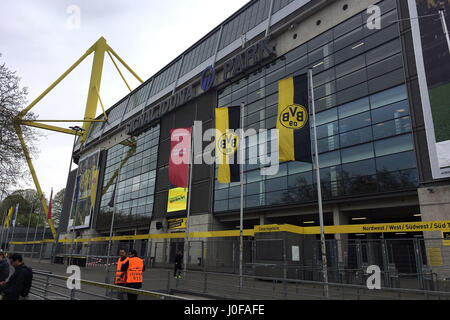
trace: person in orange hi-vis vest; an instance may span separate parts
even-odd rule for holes
[[[126,283],[127,275],[127,270],[125,266],[125,264],[130,260],[127,256],[126,251],[123,249],[119,251],[120,257],[118,260],[117,264],[117,268],[115,278],[115,285],[125,287],[127,282]],[[118,296],[119,300],[124,300],[124,293],[119,291]]]
[[[142,289],[143,271],[145,271],[145,267],[142,259],[137,256],[137,250],[131,250],[130,255],[129,261],[125,264],[127,268],[126,285],[129,288],[138,289]],[[138,296],[136,294],[132,294],[128,293],[128,300],[137,300]]]

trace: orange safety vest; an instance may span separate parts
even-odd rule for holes
[[[122,265],[129,261],[129,259],[127,256],[122,262],[120,257],[117,263],[117,270],[115,280],[115,284],[125,284],[126,282],[127,274],[126,272],[122,272],[121,269]]]
[[[129,259],[129,266],[127,272],[127,277],[126,282],[129,283],[142,283],[143,267],[143,260],[137,257],[134,257]]]

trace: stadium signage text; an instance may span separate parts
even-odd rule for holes
[[[254,45],[248,48],[244,51],[238,54],[224,63],[223,72],[223,80],[225,81],[236,76],[241,73],[254,66],[269,58],[276,56],[276,53],[269,46],[269,42],[268,38],[264,38]]]
[[[167,113],[195,98],[195,91],[192,85],[189,86],[178,91],[174,94],[157,105],[145,111],[139,116],[131,120],[126,126],[126,133],[131,136],[136,136],[143,132],[147,129],[153,124],[155,120],[159,119]]]
[[[126,126],[126,134],[132,136],[136,136],[144,132],[153,125],[155,121],[161,118],[167,113],[195,98],[196,95],[193,84],[178,91],[157,105],[150,108],[129,122]],[[268,59],[276,56],[276,52],[269,47],[269,39],[265,38],[241,52],[224,63],[223,68],[223,82],[224,82],[238,75]],[[215,72],[213,67],[209,66],[202,74],[201,86],[203,91],[207,91],[214,87]]]

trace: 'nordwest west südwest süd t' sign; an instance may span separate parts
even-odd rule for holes
[[[126,127],[126,133],[132,136],[136,136],[147,130],[157,120],[162,117],[167,113],[184,104],[196,97],[193,85],[189,86],[177,91],[172,95],[158,104],[145,111],[137,117],[129,121]],[[253,67],[267,60],[276,56],[275,51],[270,48],[268,39],[264,38],[255,44],[249,47],[228,60],[223,65],[223,76],[221,80],[216,86],[235,77]],[[204,72],[202,77],[211,77],[212,72]],[[207,90],[211,89],[215,84],[207,86]],[[208,80],[214,82],[214,78]],[[208,67],[209,71],[213,67]],[[212,76],[214,77],[214,70]]]

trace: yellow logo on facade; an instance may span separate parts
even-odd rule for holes
[[[300,105],[295,104],[289,106],[281,113],[279,121],[280,121],[281,125],[287,128],[296,130],[301,129],[307,124],[309,117],[308,113],[305,107]]]
[[[225,134],[224,134],[219,138],[218,143],[219,144],[218,148],[222,154],[227,155],[233,155],[237,151],[239,144],[239,138],[237,134],[233,132],[229,132]]]

